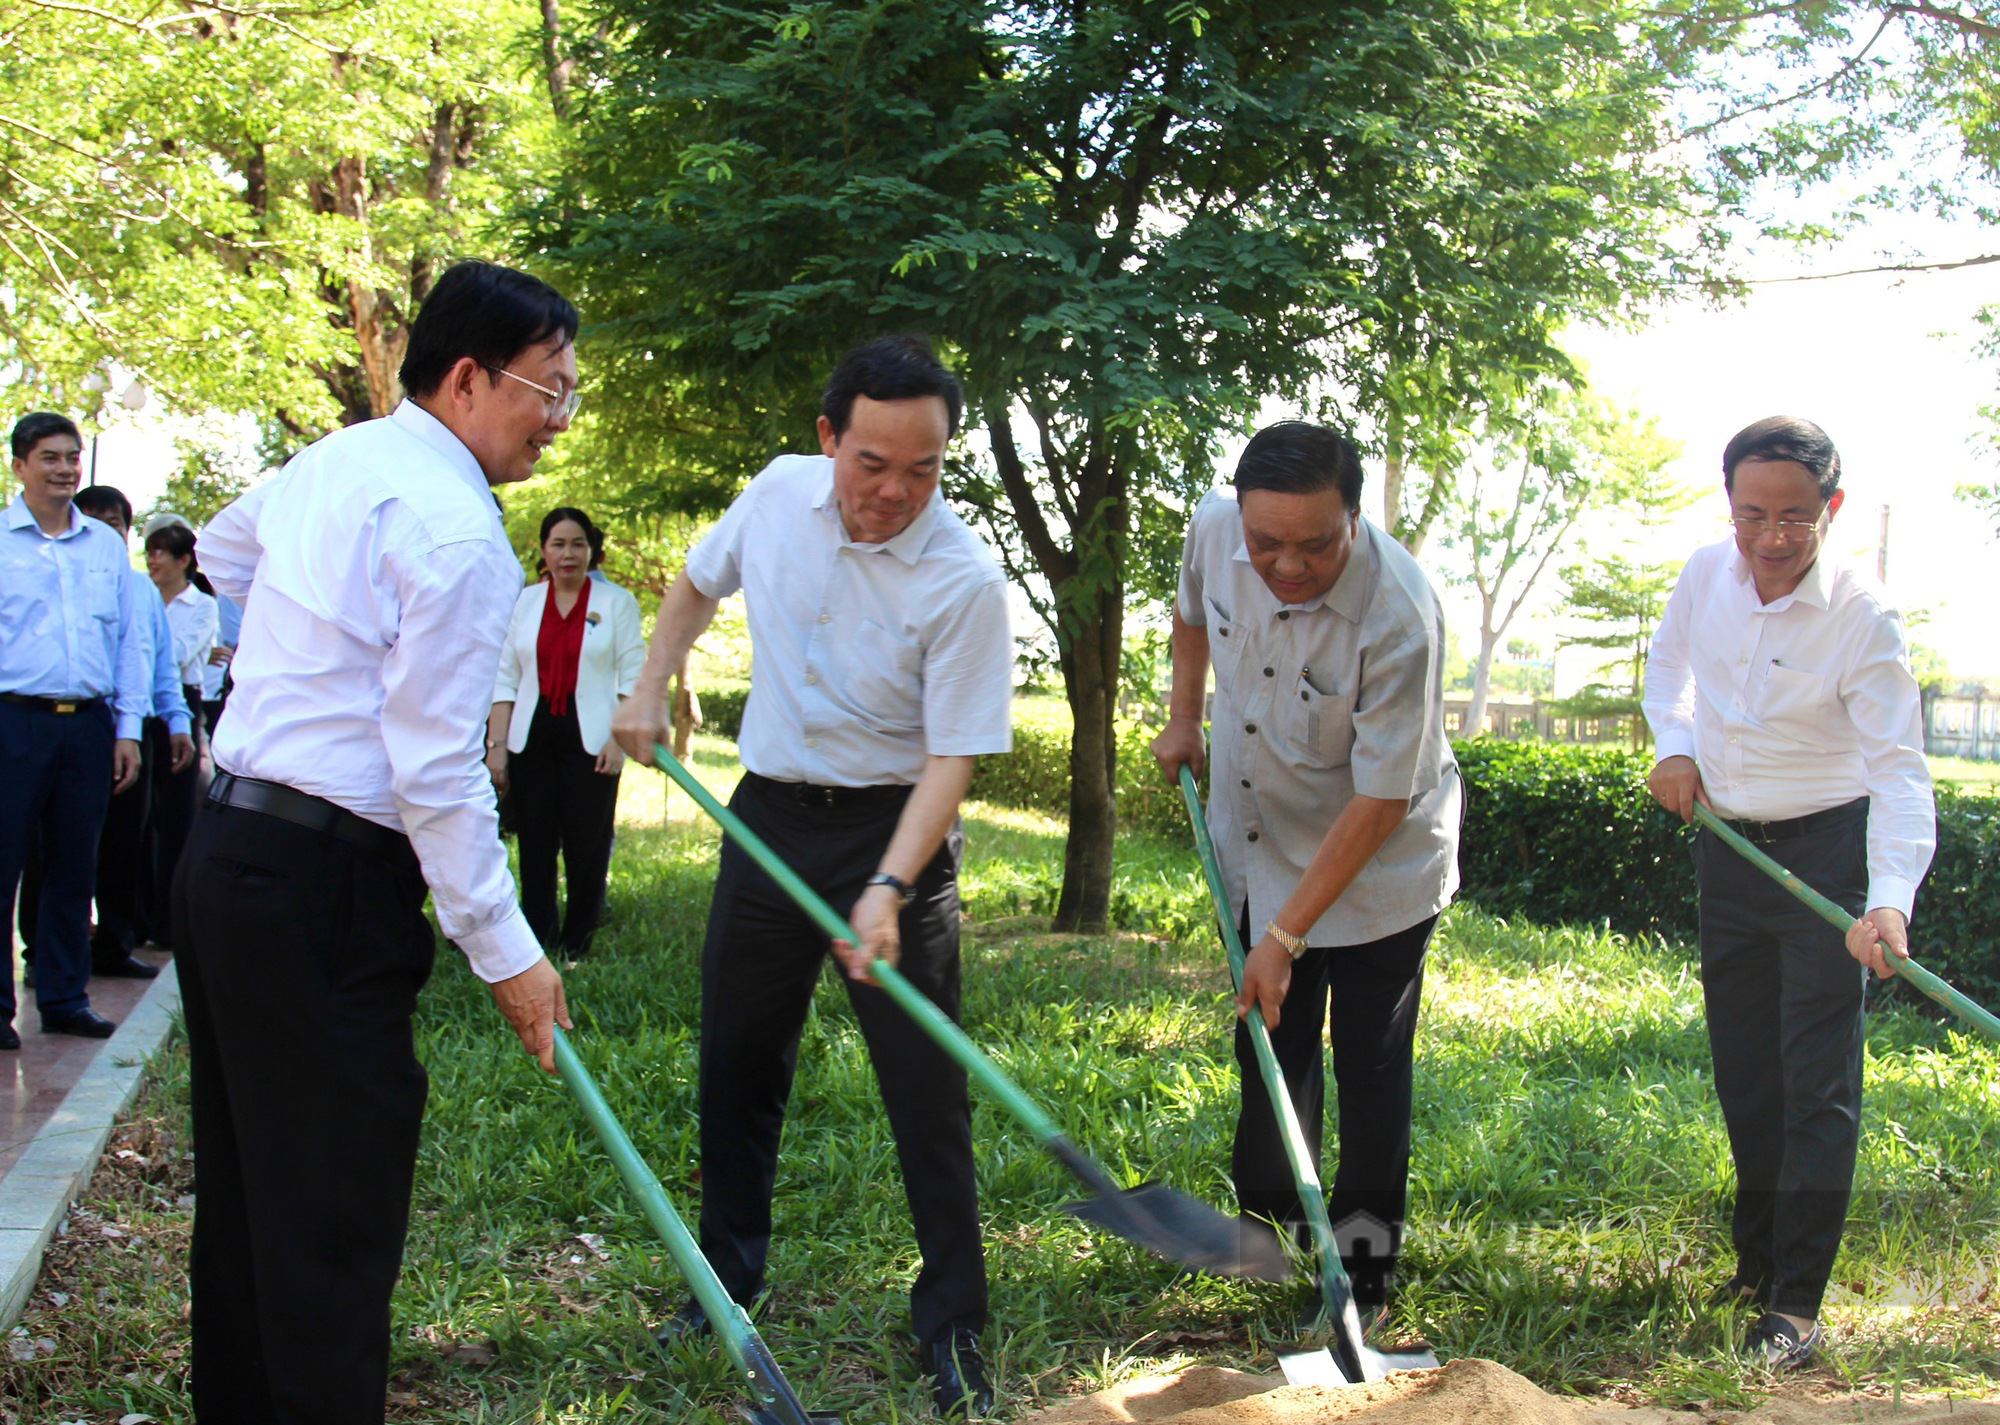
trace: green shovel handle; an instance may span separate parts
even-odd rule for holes
[[[1856,919],[1750,842],[1707,806],[1697,801],[1694,806],[1695,819],[1844,934],[1854,925]],[[2000,1041],[2000,1019],[1913,959],[1902,960],[1890,954],[1886,959],[1897,975],[1908,980],[1914,987],[1995,1041]]]
[[[768,1361],[768,1354],[750,1348],[757,1335],[740,1305],[732,1299],[664,1192],[662,1185],[634,1147],[560,1025],[553,1026],[555,1063],[559,1074],[572,1093],[642,1211],[668,1249],[676,1265],[720,1335],[726,1354],[764,1406],[777,1407],[790,1396],[789,1388],[768,1378],[759,1358]]]
[[[877,957],[869,968],[875,982],[935,1041],[1036,1137],[1044,1146],[1069,1145],[1059,1126],[965,1035],[964,1031],[892,966]],[[863,943],[852,927],[726,806],[719,802],[667,748],[655,744],[658,767],[683,788],[831,938],[859,946]],[[1119,1190],[1099,1173],[1090,1185],[1099,1192]],[[1080,1172],[1088,1181],[1093,1174]]]
[[[1245,1018],[1267,1093],[1279,1121],[1280,1131],[1319,1262],[1322,1294],[1330,1322],[1341,1322],[1351,1292],[1328,1216],[1324,1191],[1313,1163],[1313,1155],[1298,1118],[1261,1013],[1255,1006]],[[1192,770],[1184,762],[1179,769],[1179,782],[1235,984],[1241,993],[1247,958],[1236,921],[1229,913],[1230,903]]]

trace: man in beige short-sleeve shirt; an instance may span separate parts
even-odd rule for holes
[[[1462,789],[1442,718],[1444,628],[1436,594],[1409,553],[1358,514],[1363,474],[1351,444],[1330,428],[1289,421],[1258,432],[1244,452],[1231,491],[1214,491],[1197,506],[1186,537],[1174,624],[1169,724],[1152,746],[1168,775],[1203,766],[1202,707],[1208,669],[1215,669],[1209,819],[1231,904],[1252,944],[1237,1012],[1261,1011],[1317,1158],[1326,1108],[1320,1034],[1329,1019],[1339,1108],[1339,1157],[1327,1206],[1357,1300],[1366,1309],[1384,1304],[1402,1233],[1410,1156],[1414,1034],[1428,942],[1454,890]],[[1304,1240],[1303,1212],[1244,1028],[1235,1045],[1244,1089],[1232,1164],[1241,1211],[1285,1224]]]

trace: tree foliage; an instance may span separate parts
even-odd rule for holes
[[[641,432],[670,434],[652,478],[663,499],[710,502],[809,426],[817,383],[845,345],[878,329],[924,328],[945,341],[967,382],[975,431],[951,470],[951,493],[981,520],[1055,632],[1074,721],[1070,853],[1059,924],[1100,923],[1108,887],[1116,696],[1125,601],[1164,593],[1187,508],[1209,482],[1217,437],[1245,426],[1265,401],[1378,414],[1392,403],[1443,438],[1494,372],[1567,371],[1553,333],[1578,311],[1628,310],[1700,268],[1695,177],[1659,156],[1666,98],[1655,56],[1626,42],[1632,11],[1436,0],[1399,7],[1289,0],[1229,4],[827,3],[610,0],[611,37],[576,90],[577,157],[531,227],[532,245],[565,273],[590,313],[604,433],[640,479]]]
[[[526,0],[467,6],[438,0],[387,0],[324,7],[283,0],[228,5],[201,0],[165,7],[137,0],[12,0],[0,45],[0,356],[33,403],[76,409],[88,374],[113,359],[182,411],[250,412],[283,447],[391,408],[407,322],[442,264],[476,247],[517,186],[533,177],[550,118],[535,88],[532,57],[511,52],[537,15]]]

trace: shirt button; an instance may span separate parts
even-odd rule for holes
[[[830,613],[822,613],[819,617],[819,623],[824,624],[830,623],[832,617]]]
[[[1253,843],[1259,840],[1259,833],[1252,831],[1247,834],[1247,840]]]
[[[1731,745],[1735,745],[1739,742],[1739,738],[1735,736],[1731,736],[1728,740]]]
[[[1263,669],[1264,676],[1269,677],[1274,676],[1274,668],[1268,666]]]
[[[1290,611],[1280,611],[1277,616],[1281,621],[1288,620],[1290,615]]]
[[[1246,789],[1250,788],[1251,784],[1250,779],[1245,778],[1241,780],[1241,786]]]
[[[804,744],[808,749],[813,749],[817,747],[819,741],[814,737],[809,737],[805,739]]]
[[[1247,734],[1255,734],[1257,730],[1257,726],[1253,723],[1245,724],[1245,730]]]
[[[817,685],[818,679],[816,673],[808,672],[805,676],[805,683],[809,686]]]
[[[1310,700],[1310,694],[1307,692],[1302,690],[1300,694],[1301,700],[1309,702]]]

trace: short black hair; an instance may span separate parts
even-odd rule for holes
[[[957,378],[939,361],[927,336],[915,333],[880,337],[849,350],[835,369],[822,396],[822,411],[837,441],[849,426],[854,399],[861,395],[875,401],[892,401],[935,396],[944,398],[948,413],[948,436],[957,434],[963,409],[963,391]]]
[[[1738,466],[1745,461],[1792,462],[1804,467],[1815,479],[1821,499],[1829,499],[1839,488],[1841,469],[1839,454],[1827,433],[1814,422],[1795,417],[1777,416],[1762,419],[1738,432],[1727,444],[1723,458],[1725,489],[1733,492],[1733,477]]]
[[[119,516],[129,533],[133,523],[133,509],[128,498],[117,488],[106,485],[92,485],[79,490],[72,501],[75,507],[87,516],[102,518],[112,515]]]
[[[66,434],[82,444],[80,432],[75,423],[66,417],[51,412],[34,412],[22,417],[13,428],[11,439],[12,457],[18,460],[26,458],[40,442],[53,436]]]
[[[413,322],[399,375],[405,392],[413,398],[432,395],[458,360],[469,357],[491,372],[504,367],[526,349],[560,336],[564,343],[573,342],[581,322],[576,308],[549,284],[524,272],[482,260],[456,263],[440,277]],[[488,375],[495,385],[502,378]]]
[[[1277,423],[1256,433],[1245,448],[1232,480],[1239,495],[1254,489],[1287,494],[1306,494],[1337,487],[1349,514],[1358,512],[1363,486],[1363,472],[1358,453],[1346,437],[1330,427],[1297,420]]]
[[[540,526],[538,546],[546,543],[555,526],[566,521],[577,524],[585,534],[591,553],[588,568],[594,570],[602,564],[605,540],[604,533],[583,510],[573,507],[556,507],[546,514]]]

